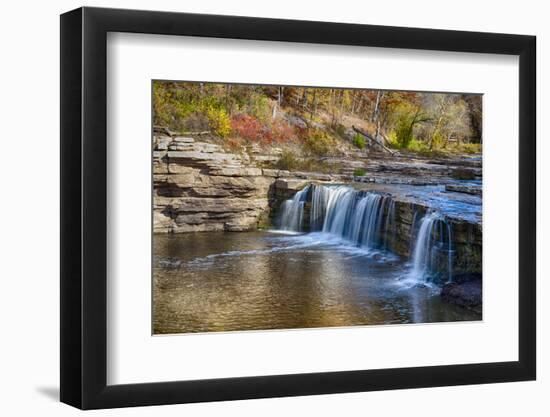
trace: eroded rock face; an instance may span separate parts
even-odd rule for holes
[[[451,266],[453,275],[467,273],[481,273],[482,265],[482,226],[481,221],[475,222],[448,216],[446,220],[451,230],[453,255]],[[394,252],[406,258],[410,258],[414,249],[414,244],[420,221],[428,208],[418,203],[400,200],[397,196],[395,202],[395,232],[391,230],[386,232],[393,235],[389,242],[389,248]],[[448,257],[447,252],[442,252],[440,256],[434,255],[441,271],[448,271]]]
[[[292,173],[288,171],[275,169],[263,169],[254,165],[258,156],[254,152],[252,159],[246,154],[227,153],[217,145],[205,142],[200,142],[188,137],[179,137],[155,136],[154,141],[153,161],[154,191],[154,233],[179,233],[213,231],[241,231],[254,230],[268,223],[270,211],[275,202],[285,198],[289,198],[311,181],[332,181],[336,179],[327,174],[300,172]]]
[[[268,200],[268,190],[275,178],[262,176],[262,169],[247,165],[248,158],[237,154],[227,153],[214,144],[196,141],[192,138],[178,137],[169,140],[165,137],[155,137],[154,142],[156,148],[153,155],[154,187],[154,232],[166,232],[227,231],[239,231],[255,229],[265,211],[269,209]]]

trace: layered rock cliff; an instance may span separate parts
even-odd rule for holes
[[[240,231],[253,230],[263,225],[267,225],[271,203],[284,193],[275,195],[274,188],[276,182],[279,178],[296,179],[297,183],[285,182],[280,184],[281,190],[288,188],[289,197],[305,184],[306,180],[332,181],[343,177],[316,173],[291,172],[284,170],[259,168],[254,165],[258,160],[263,161],[270,156],[258,155],[252,162],[247,153],[227,153],[215,144],[197,141],[189,137],[156,136],[154,140],[153,163],[153,197],[154,232],[161,233],[172,232],[176,233],[214,231]]]

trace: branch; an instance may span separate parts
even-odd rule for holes
[[[352,129],[356,132],[364,136],[371,141],[375,142],[377,144],[392,155],[396,154],[395,153],[394,151],[388,148],[380,141],[376,138],[373,137],[366,132],[352,125]]]

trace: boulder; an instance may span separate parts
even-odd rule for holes
[[[452,282],[444,285],[440,294],[442,301],[449,303],[481,313],[482,309],[482,280],[475,280],[461,283]]]

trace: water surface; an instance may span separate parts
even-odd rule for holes
[[[405,260],[388,252],[357,248],[333,236],[320,233],[298,234],[293,235],[260,231],[241,233],[220,232],[174,235],[154,235],[154,303],[153,328],[155,334],[243,330],[282,329],[402,323],[420,323],[481,320],[479,314],[440,301],[438,288],[418,284],[409,280],[411,266]]]

